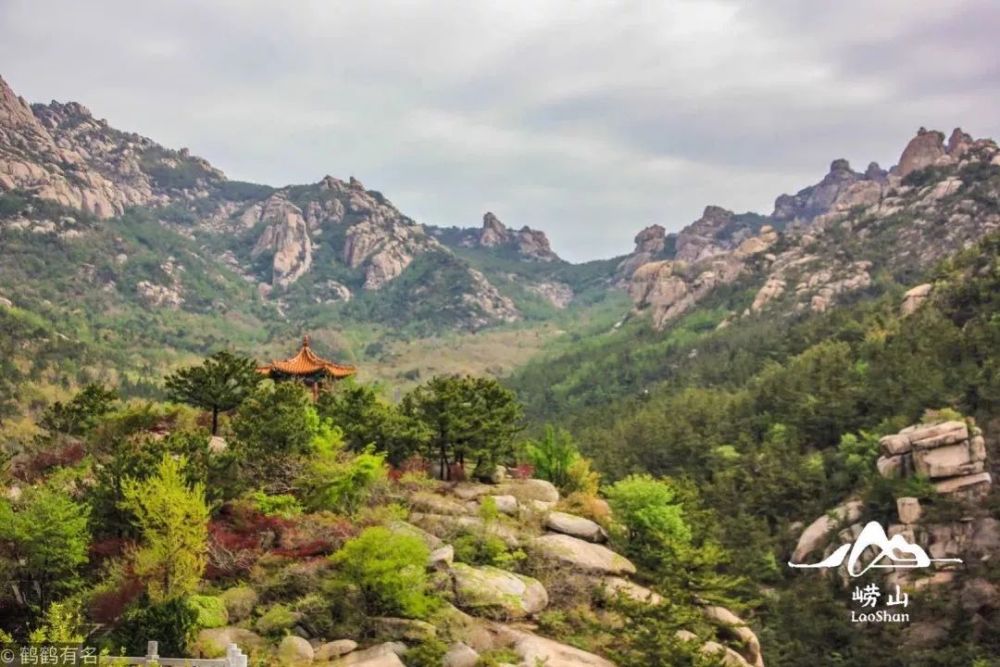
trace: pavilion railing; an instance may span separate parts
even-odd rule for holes
[[[147,646],[147,655],[139,657],[119,656],[101,657],[100,664],[118,667],[135,665],[173,667],[248,667],[248,658],[233,642],[227,646],[225,657],[210,659],[180,658],[170,658],[158,656],[158,641],[148,641]]]

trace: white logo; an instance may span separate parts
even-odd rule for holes
[[[787,563],[793,568],[837,568],[844,564],[845,558],[847,563],[846,569],[850,576],[857,577],[874,568],[888,569],[899,568],[927,568],[934,562],[943,563],[962,563],[961,559],[953,558],[931,559],[920,546],[908,543],[902,535],[896,535],[889,539],[881,525],[873,520],[865,526],[855,542],[841,545],[836,551],[819,563],[811,564]],[[865,567],[858,569],[860,557],[870,546],[879,549],[879,553]],[[890,564],[881,564],[886,557],[890,560]]]

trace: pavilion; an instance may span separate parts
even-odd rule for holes
[[[301,348],[295,356],[285,360],[273,360],[268,364],[258,367],[256,371],[276,381],[283,381],[293,379],[298,380],[311,388],[315,400],[320,390],[328,381],[337,381],[355,374],[357,369],[353,366],[340,364],[322,358],[315,354],[310,346],[309,336],[305,335],[303,339]]]

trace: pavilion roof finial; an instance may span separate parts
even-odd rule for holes
[[[304,348],[306,348],[310,347],[310,338],[308,334],[304,334],[302,344]]]

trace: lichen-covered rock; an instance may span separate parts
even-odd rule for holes
[[[384,639],[410,641],[419,643],[436,637],[437,631],[436,626],[421,620],[390,617],[371,617],[370,621],[374,630],[378,636]]]
[[[548,667],[615,667],[614,663],[597,655],[548,639],[526,632],[505,627],[501,632],[510,644],[514,652],[521,656],[521,664],[530,666],[541,665]]]
[[[607,594],[613,596],[621,594],[634,601],[655,605],[660,603],[664,600],[660,595],[650,589],[635,583],[626,578],[614,576],[608,576],[597,579],[597,586]]]
[[[559,501],[560,497],[558,489],[549,481],[538,479],[524,479],[522,480],[508,480],[497,487],[496,495],[511,495],[521,502],[533,500],[555,503]]]
[[[437,536],[411,523],[399,520],[393,520],[387,524],[387,528],[394,533],[408,535],[417,537],[423,541],[428,548],[432,551],[436,550],[444,545],[444,542]]]
[[[471,513],[469,508],[466,504],[459,502],[452,498],[434,493],[424,492],[418,492],[410,496],[409,500],[411,507],[420,512],[435,514],[456,515],[466,515]]]
[[[348,654],[357,649],[358,645],[356,641],[348,639],[341,639],[322,644],[315,650],[314,659],[318,662],[324,662],[332,660]]]
[[[398,642],[388,642],[363,650],[353,652],[344,657],[330,663],[331,667],[406,667],[399,656],[406,652],[406,645]]]
[[[428,557],[427,567],[431,569],[448,569],[454,561],[454,549],[452,545],[444,545],[432,551]]]
[[[547,515],[545,521],[545,527],[550,530],[593,542],[605,542],[608,536],[602,527],[589,519],[562,512],[553,511]]]
[[[442,667],[475,667],[479,661],[479,654],[469,646],[461,642],[457,642],[451,646],[442,659]]]
[[[627,559],[604,546],[582,540],[568,535],[556,534],[549,534],[533,539],[530,543],[531,548],[541,556],[563,563],[583,572],[610,575],[632,574],[636,572],[635,566]]]
[[[864,509],[864,501],[854,500],[840,505],[821,517],[818,518],[805,529],[800,536],[792,557],[792,562],[803,563],[806,557],[827,543],[829,534],[842,525],[853,523],[861,517]]]
[[[548,605],[548,595],[543,585],[535,579],[490,566],[473,567],[462,563],[455,563],[450,571],[454,580],[456,603],[459,607],[476,613],[505,618],[521,618],[538,613]]]
[[[278,647],[277,656],[281,664],[294,666],[311,663],[314,658],[314,650],[307,640],[297,636],[289,635],[283,638]]]

